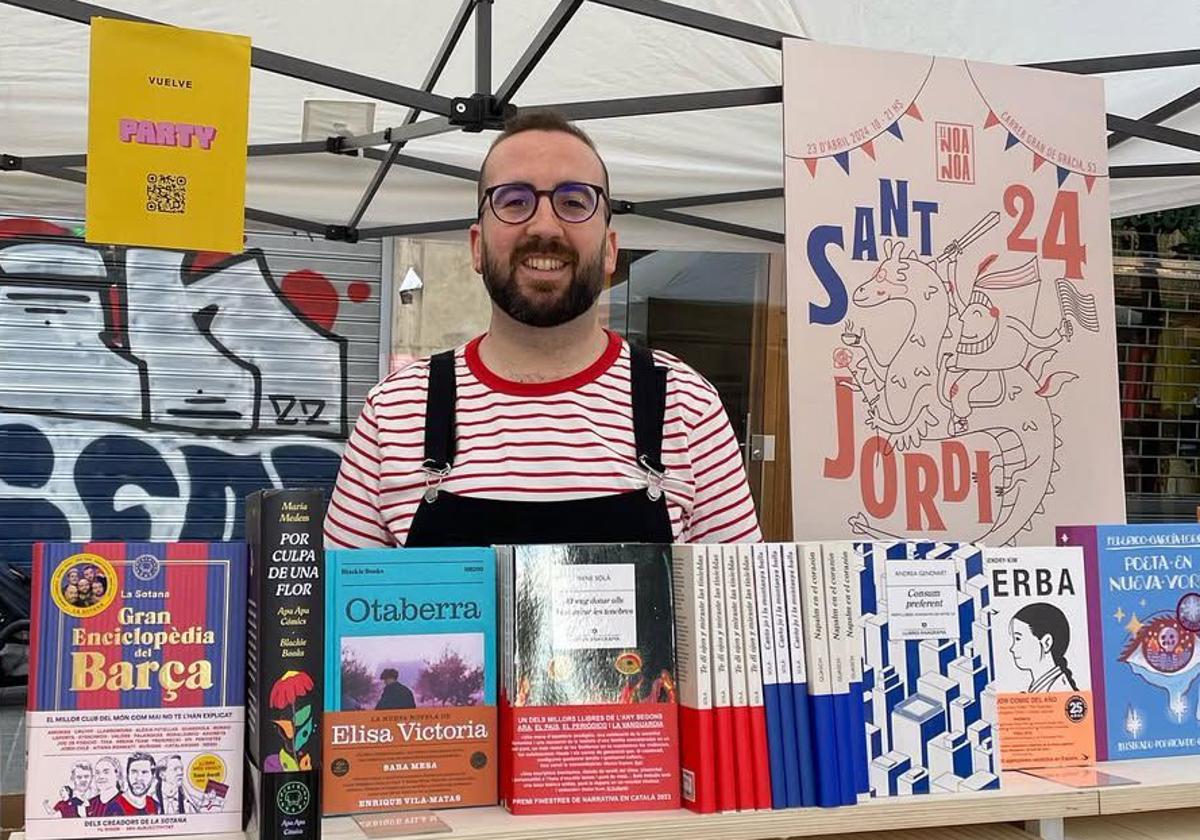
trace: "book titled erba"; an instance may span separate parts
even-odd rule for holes
[[[545,545],[499,547],[504,674],[501,695],[501,799],[512,813],[526,814],[674,809],[680,807],[680,777],[670,547],[663,545]]]
[[[34,548],[31,653],[27,722],[26,837],[36,840],[47,838],[120,837],[232,832],[242,828],[246,555],[244,543],[95,543],[39,543]]]
[[[1092,680],[1095,709],[1097,750],[1100,759],[1150,758],[1200,754],[1200,549],[1200,524],[1183,523],[1058,527],[1058,546],[1082,546],[1087,584]]]
[[[497,803],[496,662],[496,559],[492,549],[472,548],[328,550],[327,554],[325,714],[323,733],[322,811],[335,814],[490,805]]]

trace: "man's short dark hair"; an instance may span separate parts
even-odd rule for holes
[[[565,118],[562,114],[551,109],[523,110],[506,122],[504,130],[493,140],[481,166],[478,187],[478,201],[482,201],[485,187],[485,174],[488,161],[495,148],[505,140],[515,135],[529,131],[548,131],[565,133],[582,141],[596,156],[602,168],[604,194],[609,195],[609,179],[607,167],[595,144],[588,134]]]
[[[398,680],[398,671],[394,668],[386,668],[381,672],[380,677],[381,680],[386,680],[390,679],[394,680]]]
[[[127,776],[133,763],[140,761],[145,761],[149,763],[152,771],[156,768],[156,763],[153,757],[147,753],[143,752],[135,752],[127,760],[126,772]]]

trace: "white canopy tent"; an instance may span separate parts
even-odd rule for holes
[[[390,146],[380,135],[343,146],[377,144],[362,155],[331,154],[315,141],[305,154],[278,154],[299,141],[305,100],[376,101],[374,130],[405,126],[410,104],[428,104],[415,124],[438,129],[451,100],[477,91],[512,92],[511,102],[521,107],[576,102],[575,116],[614,112],[607,100],[728,91],[718,96],[625,103],[623,110],[656,110],[751,101],[761,104],[589,119],[585,123],[609,163],[614,197],[634,204],[615,220],[624,246],[655,249],[760,250],[779,247],[783,225],[780,77],[779,33],[825,41],[1011,63],[1040,63],[1119,56],[1129,60],[1065,67],[1078,73],[1123,67],[1147,68],[1105,73],[1111,126],[1177,145],[1133,138],[1112,147],[1114,216],[1200,202],[1200,136],[1200,93],[1200,5],[1193,0],[1168,0],[1152,5],[1110,0],[979,2],[972,0],[691,0],[682,6],[655,0],[358,0],[340,6],[312,0],[276,2],[113,0],[109,11],[175,25],[247,34],[257,47],[255,66],[282,68],[288,75],[256,68],[252,75],[250,142],[262,151],[249,161],[247,199],[252,221],[304,222],[314,234],[370,236],[414,232],[453,238],[475,212],[475,186],[471,178],[492,135],[455,129],[410,140],[359,220],[357,211]],[[106,12],[73,0],[0,0],[0,154],[0,211],[3,215],[83,217],[82,162],[45,156],[78,156],[85,150],[88,74],[88,15]],[[648,201],[762,191],[767,197],[730,203],[665,206]],[[746,226],[749,236],[662,219],[664,210]],[[753,26],[740,27],[708,17],[715,14]],[[436,74],[430,98],[420,89]],[[1174,164],[1166,169],[1138,169],[1147,164]]]

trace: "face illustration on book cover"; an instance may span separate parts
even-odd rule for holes
[[[68,782],[60,788],[58,801],[43,800],[43,807],[47,814],[57,813],[62,818],[92,818],[192,814],[223,810],[229,786],[205,775],[215,769],[223,778],[223,763],[215,755],[194,756],[189,764],[193,770],[185,784],[184,757],[177,753],[157,759],[147,752],[136,752],[122,758],[105,754],[94,761],[78,760],[70,768]]]
[[[1127,618],[1125,643],[1117,658],[1142,680],[1164,693],[1165,718],[1182,724],[1191,712],[1188,695],[1200,674],[1200,657],[1196,653],[1197,632],[1200,628],[1200,593],[1186,593],[1179,601],[1175,611],[1163,610],[1140,618],[1134,613],[1126,617],[1120,609],[1122,619]],[[1135,739],[1142,734],[1142,717],[1133,703],[1127,705],[1124,727],[1126,733]],[[1200,698],[1195,707],[1195,720],[1200,722]]]
[[[1011,642],[1009,652],[1016,668],[1028,675],[1029,683],[1025,691],[1029,693],[1044,692],[1079,691],[1066,656],[1071,636],[1070,625],[1062,610],[1050,603],[1038,602],[1024,607],[1014,615],[1009,624]]]

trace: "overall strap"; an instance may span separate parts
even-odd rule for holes
[[[424,458],[423,469],[444,475],[451,467],[455,453],[455,406],[456,396],[455,353],[453,349],[433,355],[430,359],[424,438]]]
[[[662,434],[665,411],[667,369],[655,366],[651,350],[630,343],[632,413],[637,457],[640,464],[660,476],[663,472],[662,456]]]

